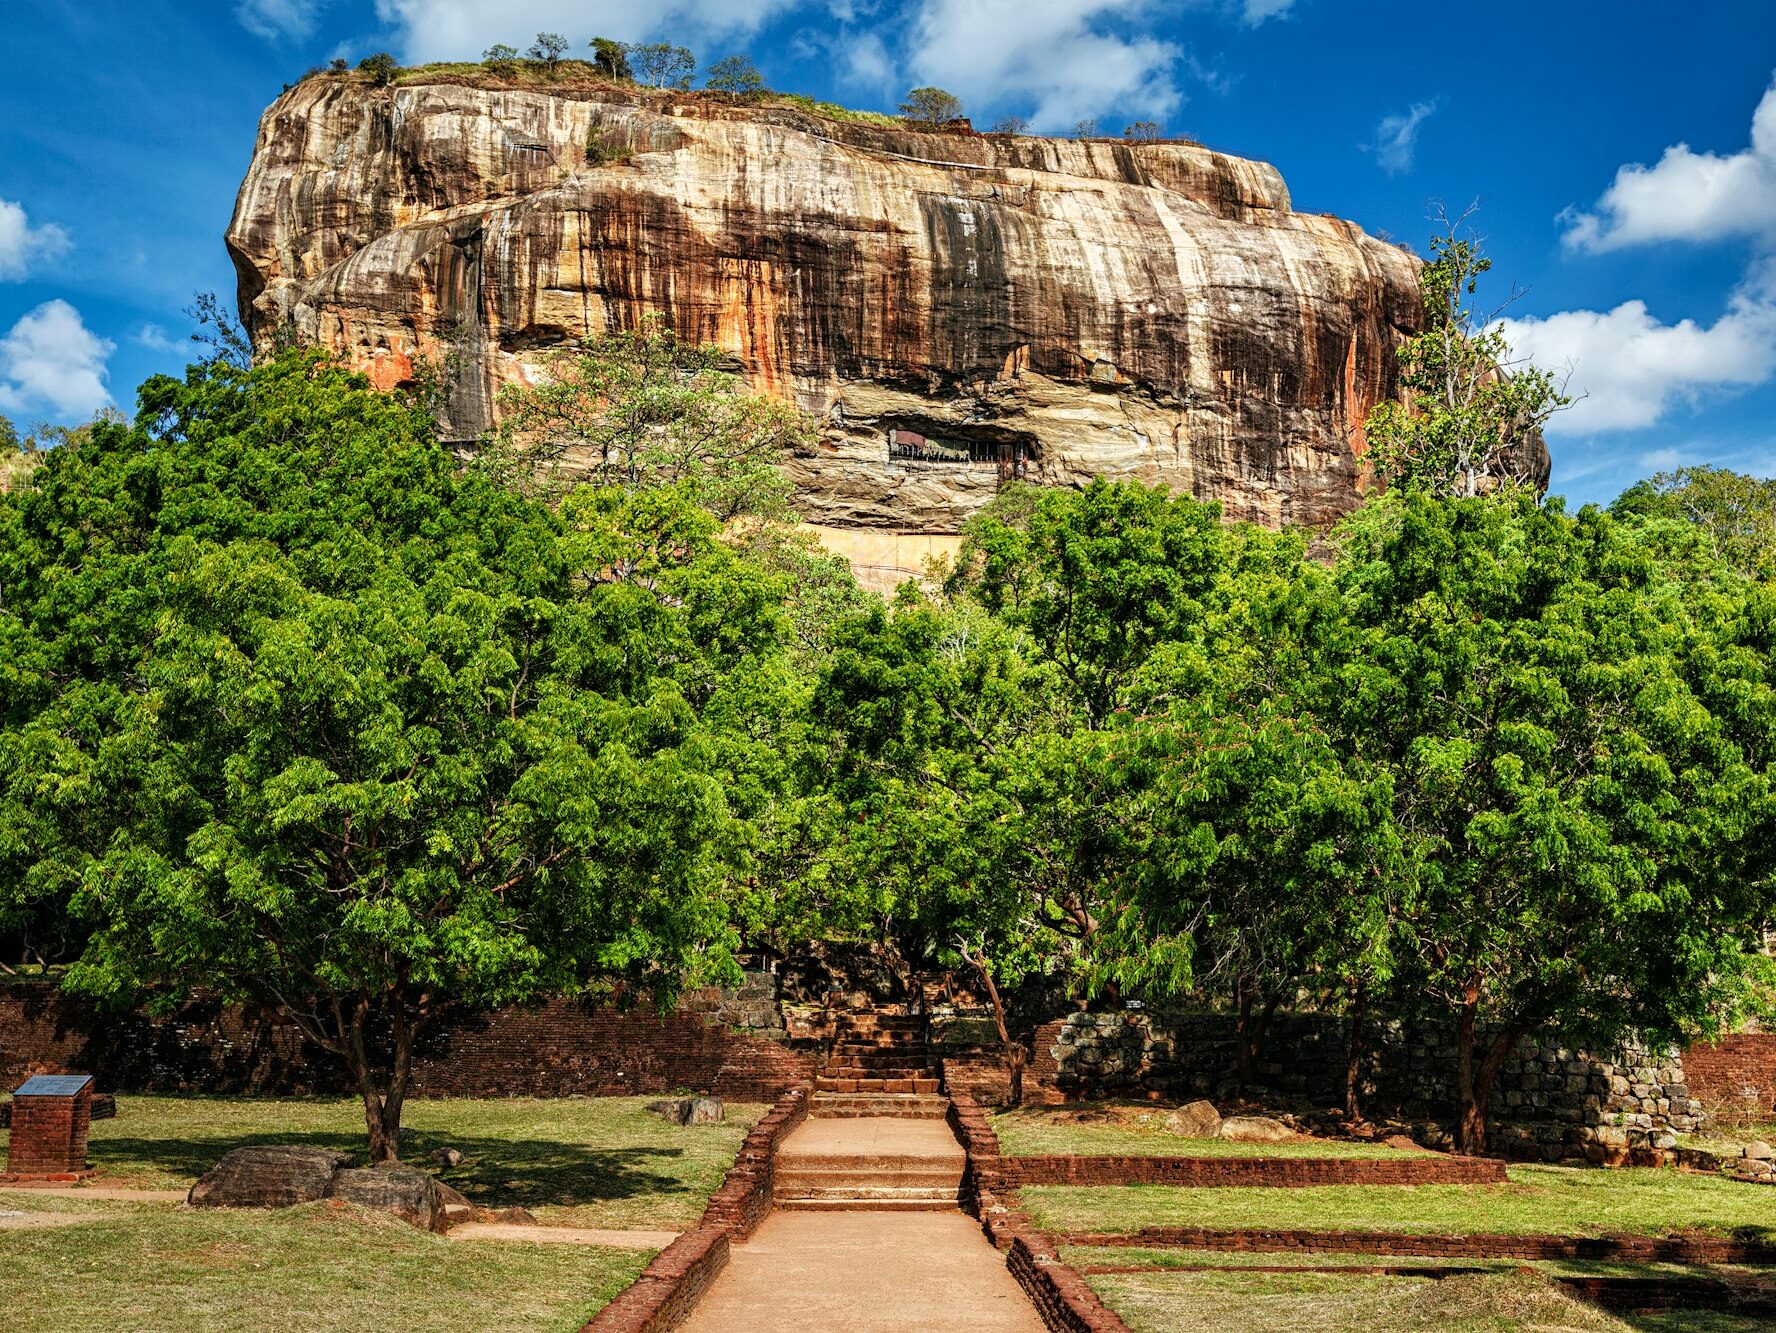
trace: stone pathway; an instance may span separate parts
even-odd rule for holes
[[[48,1195],[106,1201],[127,1202],[183,1203],[187,1197],[189,1190],[161,1190],[89,1185],[13,1185],[0,1186],[0,1194],[11,1193],[16,1196],[33,1195]]]
[[[953,1329],[982,1333],[1042,1333],[1043,1323],[975,1222],[962,1213],[778,1212],[771,1214],[747,1244],[733,1248],[729,1264],[682,1327],[685,1333],[770,1333],[774,1331],[843,1330],[847,1333],[906,1333]]]
[[[684,1325],[687,1333],[827,1329],[858,1333],[907,1333],[911,1330],[967,1329],[974,1333],[1040,1333],[1044,1325],[975,1221],[960,1212],[955,1201],[965,1155],[946,1124],[936,1120],[856,1117],[807,1120],[779,1148],[777,1185],[780,1205],[746,1244],[733,1247],[729,1263]]]
[[[557,1244],[590,1245],[624,1249],[661,1250],[676,1241],[680,1233],[672,1231],[625,1230],[545,1226],[520,1224],[465,1222],[454,1227],[446,1234],[451,1241],[473,1240]]]

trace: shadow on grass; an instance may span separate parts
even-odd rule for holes
[[[489,1207],[567,1205],[689,1194],[700,1185],[674,1169],[684,1150],[667,1147],[600,1148],[554,1140],[521,1140],[403,1131],[402,1164],[429,1170],[477,1203]],[[320,1147],[351,1153],[360,1164],[365,1156],[362,1133],[285,1130],[234,1136],[186,1139],[110,1137],[92,1144],[90,1155],[94,1161],[120,1171],[148,1168],[174,1176],[198,1178],[232,1149],[260,1143]],[[428,1159],[431,1151],[447,1145],[464,1153],[465,1161],[453,1168],[439,1168]]]

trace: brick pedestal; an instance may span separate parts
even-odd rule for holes
[[[92,1080],[86,1075],[32,1077],[14,1091],[6,1175],[15,1178],[52,1178],[87,1174],[86,1158],[91,1112]]]

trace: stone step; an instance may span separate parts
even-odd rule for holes
[[[927,1065],[877,1065],[873,1068],[866,1065],[830,1065],[821,1071],[821,1079],[936,1079],[938,1072]],[[936,1088],[931,1088],[931,1092],[936,1092]]]
[[[896,1185],[852,1180],[827,1183],[803,1183],[788,1188],[780,1183],[775,1194],[776,1200],[794,1199],[804,1201],[859,1201],[868,1200],[885,1203],[901,1203],[935,1201],[957,1207],[960,1197],[960,1183]]]
[[[825,1187],[840,1184],[953,1189],[959,1186],[962,1176],[962,1166],[952,1158],[913,1159],[887,1164],[867,1159],[856,1159],[815,1166],[798,1161],[790,1165],[777,1167],[774,1178],[779,1192],[797,1192],[785,1186],[798,1183]]]
[[[774,1201],[777,1208],[790,1211],[865,1212],[949,1212],[957,1210],[959,1203],[953,1199],[943,1198],[900,1200],[779,1198]]]
[[[816,1117],[855,1117],[878,1116],[894,1118],[944,1119],[948,1108],[948,1098],[939,1095],[899,1094],[886,1095],[822,1092],[817,1092],[809,1099],[810,1114]]]
[[[855,1057],[869,1059],[887,1058],[925,1060],[929,1059],[929,1049],[925,1044],[887,1043],[874,1043],[846,1041],[835,1043],[831,1049],[834,1057]]]
[[[855,1078],[830,1077],[823,1075],[816,1079],[816,1091],[849,1094],[871,1094],[875,1095],[914,1094],[932,1095],[940,1092],[941,1082],[934,1077],[880,1078],[873,1077]]]

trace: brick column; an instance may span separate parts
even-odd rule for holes
[[[91,1112],[91,1077],[83,1075],[38,1076],[28,1080],[13,1093],[7,1174],[17,1176],[48,1176],[85,1172]]]

